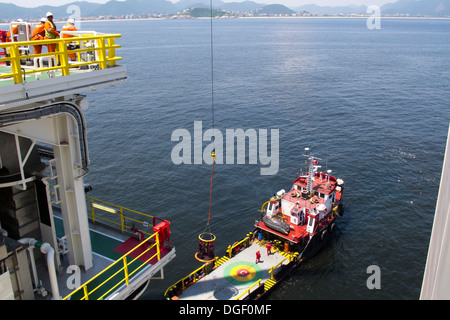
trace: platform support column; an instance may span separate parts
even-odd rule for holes
[[[86,271],[93,266],[91,244],[85,198],[84,183],[83,181],[80,154],[80,148],[78,138],[77,127],[72,119],[66,115],[54,117],[56,140],[60,142],[54,146],[54,151],[56,170],[61,202],[61,208],[64,227],[64,231],[67,240],[69,259],[71,265],[83,266]]]

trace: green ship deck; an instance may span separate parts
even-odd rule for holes
[[[93,254],[94,266],[87,271],[80,271],[80,284],[84,284],[115,262],[120,259],[130,250],[140,243],[138,239],[119,232],[114,232],[110,229],[97,224],[90,224],[90,232]],[[130,265],[127,270],[130,275],[130,282],[136,277],[148,272],[152,274],[158,273],[166,263],[174,258],[175,252],[174,248],[166,245],[161,251],[161,258],[158,262],[156,258],[144,262],[155,253],[155,249],[143,255]],[[114,277],[113,274],[117,272],[116,279],[111,282],[111,284],[104,285],[93,294],[89,296],[89,300],[93,300],[98,299],[102,296],[124,277],[124,273],[118,270],[124,266],[121,262],[90,283],[88,287],[89,291],[93,289],[109,278]],[[72,273],[67,273],[59,272],[58,277],[58,282],[61,298],[67,297],[75,289],[67,287],[74,281],[70,279]],[[64,237],[62,220],[55,208],[54,215],[55,228],[58,238]],[[68,270],[69,264],[66,256],[61,256],[61,264],[64,270]],[[78,300],[83,298],[82,290],[69,298],[72,300]],[[143,250],[138,253],[127,255],[128,262],[137,257]],[[47,275],[45,264],[40,264],[43,270],[38,274]],[[50,281],[45,277],[41,277],[44,284]],[[140,268],[139,272],[133,274],[133,271]],[[112,295],[106,298],[112,298]],[[125,286],[124,282],[121,286]]]
[[[35,70],[35,68],[31,66],[25,66],[21,66],[25,72],[24,83],[28,83],[38,81],[46,80],[50,79],[54,77],[62,77],[62,70],[55,70],[52,74],[48,72],[40,72],[39,74],[28,72],[29,71]],[[11,77],[7,78],[0,78],[0,87],[4,87],[14,85],[14,79]],[[11,67],[4,64],[0,64],[0,74],[8,74],[12,72]],[[72,76],[74,74],[90,72],[89,70],[81,70],[78,68],[70,68]]]

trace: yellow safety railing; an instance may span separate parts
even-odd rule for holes
[[[168,294],[169,296],[170,291],[174,290],[179,289],[183,291],[189,286],[196,282],[212,271],[216,261],[219,260],[217,256],[212,262],[206,263],[197,269],[168,288],[164,294],[164,297],[169,298]]]
[[[260,211],[261,211],[262,214],[264,209],[264,208],[269,202],[276,201],[280,200],[282,198],[274,198],[276,199],[271,199],[267,201],[264,203],[263,204]]]
[[[156,225],[158,221],[165,221],[153,216],[110,203],[88,196],[86,196],[88,203],[88,214],[94,223],[96,222],[100,222],[116,227],[122,231],[120,232],[129,231],[134,232],[129,224],[134,224],[135,226],[139,226],[140,231],[149,236],[153,234],[153,230],[149,232],[145,230]]]
[[[276,265],[271,267],[269,271],[269,272],[271,275],[270,279],[274,280],[275,278],[273,273],[275,269],[282,265],[284,261],[288,260],[290,261],[289,257],[287,257],[284,259]]]
[[[60,65],[45,68],[41,66],[25,70],[26,74],[50,71],[55,70],[60,70],[63,76],[70,75],[70,68],[79,67],[89,65],[98,65],[98,69],[104,69],[116,65],[116,61],[123,58],[115,56],[115,49],[122,47],[115,44],[115,39],[122,36],[119,34],[103,34],[90,36],[77,36],[70,38],[50,39],[34,41],[12,42],[0,43],[0,50],[6,49],[10,57],[0,58],[0,62],[10,62],[11,66],[11,73],[0,74],[0,78],[13,78],[15,84],[23,83],[24,72],[20,61],[25,59],[46,58],[54,55]],[[50,44],[56,44],[55,52],[36,54],[23,54],[25,47],[31,48],[36,45],[47,45]],[[95,52],[93,61],[83,61],[80,59],[81,53]],[[79,44],[79,49],[68,50],[67,46],[67,42]],[[79,60],[74,62],[69,62],[69,54],[77,54]],[[85,47],[85,44],[90,41],[96,45]]]
[[[238,242],[232,245],[228,246],[226,253],[230,259],[232,256],[233,250],[237,247],[244,245],[244,247],[247,247],[250,243],[251,238],[252,240],[253,234],[251,231],[245,238]]]
[[[100,300],[104,299],[108,294],[120,285],[124,283],[129,286],[131,276],[145,266],[148,262],[157,257],[158,261],[161,259],[161,255],[159,238],[159,234],[156,233],[151,236],[121,257],[108,267],[67,296],[62,299],[67,300],[68,299],[78,292],[82,291],[83,293],[81,300],[89,300],[89,296],[93,294],[102,288],[108,287],[109,288],[96,299]],[[89,291],[88,285],[103,275],[116,265],[120,265],[122,262],[123,266],[112,275],[95,287]],[[149,258],[145,262],[139,261],[141,264],[137,268],[130,272],[130,265],[137,261],[140,257],[151,250],[151,249],[156,246],[156,253]],[[145,244],[149,244],[151,239],[154,239],[154,244],[150,246],[130,262],[127,262],[127,256]],[[123,274],[119,281],[113,279],[115,276],[123,272]],[[109,283],[112,281],[116,281],[118,282]]]
[[[251,286],[247,289],[240,295],[234,300],[240,300],[240,298],[244,296],[246,293],[249,294],[250,294],[250,290],[255,286],[258,285],[258,289],[261,285],[261,283],[262,279],[257,280],[252,286]]]

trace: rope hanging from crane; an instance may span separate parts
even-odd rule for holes
[[[213,150],[211,154],[212,162],[212,169],[210,187],[208,218],[205,229],[199,236],[199,241],[198,250],[195,255],[195,257],[198,261],[206,263],[212,261],[216,258],[214,251],[214,242],[216,238],[214,234],[210,230],[210,225],[212,202],[212,198],[213,178],[214,174],[215,154],[215,150],[214,139],[213,141]],[[213,37],[213,13],[212,0],[210,0],[210,37],[211,69],[211,95],[212,117],[212,129],[214,130],[214,64]]]

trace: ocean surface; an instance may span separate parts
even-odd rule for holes
[[[381,19],[381,29],[370,30],[364,18],[272,18],[213,20],[213,61],[211,57],[211,23],[210,19],[82,22],[80,29],[122,34],[117,52],[127,68],[128,82],[119,86],[87,93],[90,105],[86,115],[91,166],[86,181],[94,187],[91,196],[169,220],[177,258],[164,269],[165,280],[153,280],[142,299],[161,299],[165,289],[201,265],[194,259],[199,233],[204,232],[208,217],[211,164],[175,164],[171,155],[178,142],[171,139],[174,130],[185,129],[194,139],[194,121],[201,121],[203,132],[212,127],[212,106],[214,101],[214,127],[224,134],[229,129],[279,130],[279,168],[275,175],[261,175],[262,159],[259,155],[256,164],[250,164],[247,156],[245,164],[215,164],[210,229],[217,236],[216,251],[221,257],[228,246],[252,231],[262,203],[280,189],[289,189],[304,165],[304,148],[308,146],[321,161],[322,168],[345,181],[345,211],[329,244],[276,290],[268,299],[419,299],[425,266],[450,118],[450,19]],[[368,267],[373,265],[380,267],[381,289],[367,288]]]

